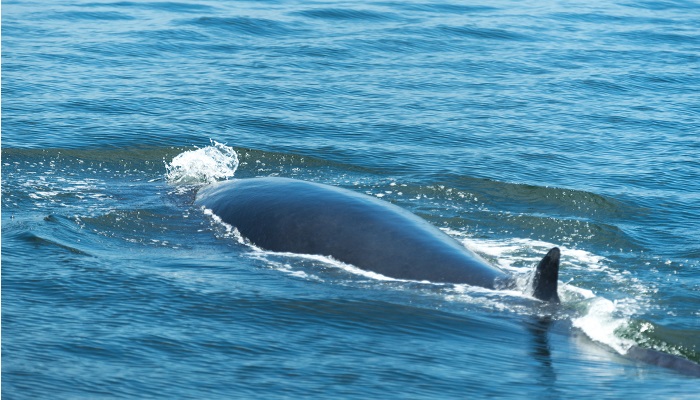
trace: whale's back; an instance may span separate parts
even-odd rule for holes
[[[419,217],[397,206],[374,197],[331,186],[284,178],[255,178],[223,182],[202,188],[197,196],[196,203],[209,209],[225,222],[237,228],[242,235],[256,245],[266,250],[330,256],[340,261],[393,278],[436,282],[465,283],[493,288],[495,280],[508,278],[503,271],[490,265],[449,236]]]

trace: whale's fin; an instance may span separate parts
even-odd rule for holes
[[[554,246],[544,257],[537,266],[532,279],[533,295],[536,298],[545,301],[556,303],[560,302],[557,292],[558,282],[558,276],[560,257],[560,249]]]

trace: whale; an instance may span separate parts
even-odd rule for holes
[[[211,184],[198,189],[194,204],[209,210],[222,221],[234,227],[241,236],[257,247],[268,251],[328,256],[338,261],[391,278],[436,283],[467,284],[496,290],[515,287],[515,278],[501,269],[489,263],[447,234],[420,217],[396,205],[376,197],[334,186],[296,179],[276,177],[263,177],[231,180]],[[531,296],[544,302],[559,303],[557,291],[560,256],[560,250],[555,246],[546,254],[535,268],[530,279]]]

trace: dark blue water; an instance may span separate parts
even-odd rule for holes
[[[442,2],[406,1],[397,2],[291,1],[230,2],[209,0],[193,2],[4,1],[2,24],[2,395],[9,399],[66,398],[460,398],[470,397],[553,398],[589,397],[694,398],[700,388],[698,378],[634,359],[630,349],[643,347],[700,363],[700,4],[695,1],[542,2],[536,1]],[[197,188],[209,181],[233,177],[279,175],[337,185],[381,197],[422,216],[498,266],[523,277],[552,245],[562,248],[561,308],[545,307],[518,290],[493,291],[465,286],[389,280],[324,258],[276,254],[254,249],[192,202]]]

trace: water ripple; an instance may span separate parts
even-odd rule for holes
[[[187,24],[208,29],[217,29],[236,34],[243,34],[253,36],[270,37],[285,36],[298,33],[298,29],[284,22],[269,19],[245,17],[200,17],[200,18],[186,22]]]
[[[336,21],[337,20],[343,21],[344,20],[351,21],[355,20],[366,21],[396,20],[398,16],[385,12],[379,12],[367,10],[330,8],[325,8],[323,9],[311,9],[292,13],[292,14],[315,19],[328,20]]]

